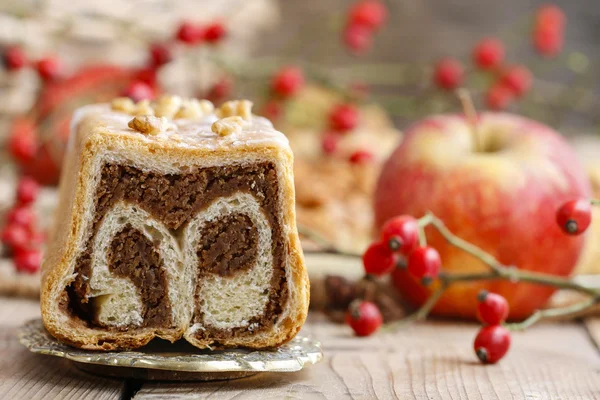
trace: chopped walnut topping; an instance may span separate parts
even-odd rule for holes
[[[154,109],[151,105],[150,101],[146,99],[140,101],[136,104],[134,109],[130,114],[137,116],[141,116],[145,115],[152,116],[155,114]]]
[[[155,105],[154,110],[156,116],[161,117],[173,118],[180,108],[183,102],[182,98],[178,96],[173,96],[165,95],[160,97],[157,101]]]
[[[176,119],[180,118],[193,119],[202,117],[213,112],[214,110],[214,106],[212,102],[205,100],[190,99],[188,100],[184,100],[181,105],[174,117]]]
[[[226,136],[234,134],[240,134],[243,126],[245,122],[240,116],[231,116],[229,117],[223,118],[214,122],[211,127],[212,131],[216,133],[220,136]]]
[[[115,99],[111,102],[111,106],[112,110],[116,111],[120,111],[129,114],[131,114],[135,108],[135,104],[134,103],[130,98],[126,97],[120,97]]]
[[[159,133],[168,129],[171,129],[175,126],[164,117],[157,117],[149,115],[145,115],[143,116],[137,116],[132,119],[128,124],[129,128],[130,128],[144,134],[155,135]]]
[[[238,116],[242,118],[247,121],[250,121],[252,117],[251,111],[253,104],[250,100],[236,100],[234,101],[229,101],[222,104],[216,112],[217,117],[224,118],[234,116]]]

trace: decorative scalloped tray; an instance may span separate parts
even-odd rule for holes
[[[77,367],[85,371],[106,376],[153,380],[209,380],[241,378],[263,372],[294,372],[321,361],[323,355],[320,343],[307,337],[297,336],[290,342],[274,350],[260,350],[232,349],[211,351],[198,349],[183,341],[172,344],[165,341],[154,340],[148,345],[134,351],[110,352],[101,352],[78,349],[59,342],[46,331],[40,318],[25,323],[19,330],[19,338],[21,343],[34,353],[56,356],[73,361]]]

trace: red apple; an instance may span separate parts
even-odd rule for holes
[[[545,125],[520,116],[503,113],[481,113],[476,129],[480,145],[476,150],[472,127],[463,116],[447,115],[431,117],[414,125],[409,129],[403,142],[393,153],[384,166],[376,188],[375,201],[375,216],[377,229],[389,218],[402,214],[419,217],[430,210],[443,220],[452,232],[492,254],[501,262],[522,269],[566,276],[572,272],[581,251],[584,237],[565,235],[555,223],[555,213],[562,203],[577,197],[590,197],[590,188],[585,174],[573,151],[558,133]],[[471,318],[476,318],[477,294],[482,288],[503,296],[510,302],[510,319],[522,319],[544,305],[555,289],[538,285],[500,281],[488,281],[452,285],[433,310],[435,314]],[[447,243],[433,228],[427,229],[428,243],[440,252],[444,271],[455,272],[485,271],[487,267],[480,261]],[[394,284],[408,299],[417,305],[423,303],[436,286],[425,287],[401,269],[393,273]]]

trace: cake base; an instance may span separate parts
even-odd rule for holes
[[[172,344],[166,341],[154,340],[149,344],[134,351],[106,352],[84,350],[72,347],[60,342],[49,334],[43,326],[41,319],[27,321],[18,331],[19,341],[34,353],[61,357],[72,361],[75,367],[88,373],[112,377],[148,380],[183,381],[204,381],[237,379],[251,376],[263,372],[292,372],[299,371],[322,360],[323,355],[320,343],[312,339],[298,335],[288,343],[276,349],[268,350],[229,349],[225,350],[201,350],[182,340]]]

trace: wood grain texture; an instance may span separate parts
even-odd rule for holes
[[[35,301],[0,297],[0,399],[120,399],[124,386],[124,382],[95,377],[79,371],[67,361],[53,357],[32,354],[22,345],[17,341],[17,328],[24,322],[30,319],[40,317],[39,303]]]
[[[440,322],[428,322],[409,326],[394,334],[377,335],[369,338],[353,338],[346,327],[332,324],[320,316],[312,315],[302,333],[311,335],[322,341],[325,353],[323,362],[298,373],[280,374],[262,374],[242,380],[201,383],[145,383],[134,399],[178,398],[211,399],[419,399],[600,399],[600,359],[583,326],[575,324],[541,324],[525,332],[513,334],[513,345],[508,356],[497,365],[483,366],[477,362],[472,349],[472,341],[478,329],[478,325]]]

